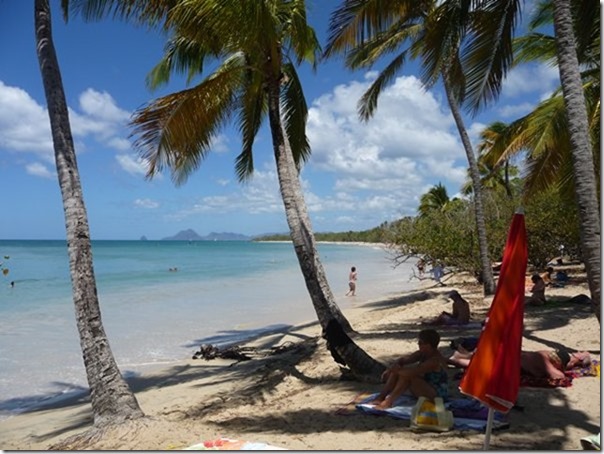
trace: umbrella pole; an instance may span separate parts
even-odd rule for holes
[[[494,409],[491,407],[489,407],[487,423],[485,434],[484,447],[482,448],[485,450],[489,450],[491,431],[492,433],[492,428],[494,416]]]

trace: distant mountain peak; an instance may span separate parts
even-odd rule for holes
[[[201,236],[192,229],[187,229],[179,232],[173,236],[163,238],[162,240],[183,241],[251,241],[250,237],[242,234],[227,232],[220,232],[222,233],[212,232],[205,236]]]

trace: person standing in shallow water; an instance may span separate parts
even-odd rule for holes
[[[352,266],[349,275],[349,290],[346,294],[346,296],[355,296],[356,288],[357,274],[356,267]]]

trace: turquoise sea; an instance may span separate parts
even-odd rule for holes
[[[127,376],[189,357],[203,343],[226,344],[243,340],[265,331],[316,319],[292,245],[288,243],[251,242],[109,241],[93,241],[93,259],[103,323],[112,349],[122,373]],[[0,259],[11,272],[0,278],[0,419],[72,393],[85,391],[87,387],[76,327],[65,241],[0,240]],[[410,281],[411,263],[394,269],[386,251],[378,246],[367,246],[320,243],[318,248],[332,290],[343,313],[353,305],[412,289],[416,284]],[[350,266],[356,266],[358,271],[357,297],[345,297]]]

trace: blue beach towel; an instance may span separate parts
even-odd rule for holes
[[[445,402],[445,408],[453,412],[454,418],[454,424],[453,428],[459,430],[472,430],[485,431],[487,423],[488,408],[484,406],[479,402],[473,399],[460,398],[458,399],[451,399]],[[377,393],[368,397],[355,406],[356,408],[366,413],[377,415],[387,415],[399,419],[410,420],[413,407],[417,402],[417,398],[413,396],[407,395],[400,396],[394,403],[393,407],[383,410],[376,409],[374,405],[368,404],[379,395]],[[509,423],[505,420],[507,416],[499,412],[495,412],[493,424],[493,430],[502,429],[509,427]]]

